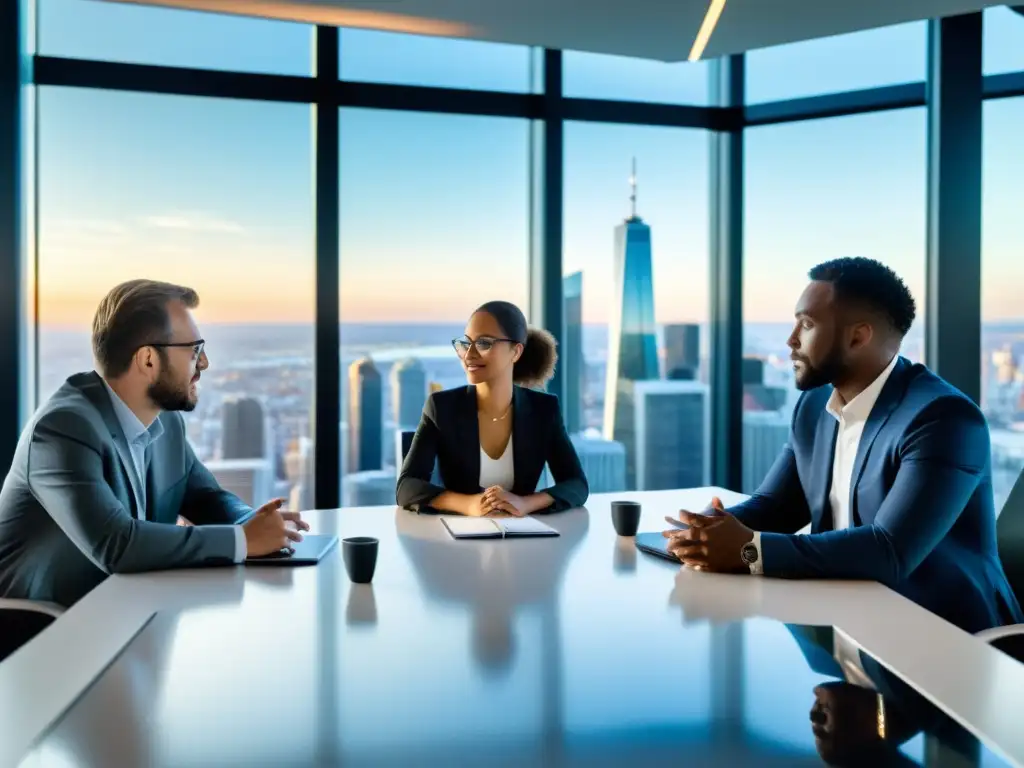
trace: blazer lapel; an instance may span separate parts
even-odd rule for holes
[[[833,529],[833,517],[829,501],[838,428],[838,422],[824,407],[819,417],[814,445],[816,454],[820,446],[824,446],[826,461],[814,461],[816,472],[813,499],[815,503],[813,519],[813,532],[829,531]]]
[[[460,436],[458,444],[466,446],[466,452],[464,457],[465,465],[468,471],[467,487],[479,487],[480,468],[480,445],[479,426],[475,386],[466,386],[463,406],[460,410],[461,422],[459,428]]]
[[[904,390],[903,377],[906,365],[902,358],[894,368],[878,397],[869,415],[864,427],[858,449],[851,478],[849,506],[852,516],[856,511],[856,489],[865,466],[867,457],[873,443],[901,399]]]
[[[526,494],[535,492],[535,487],[525,488],[525,481],[532,475],[526,463],[531,456],[531,447],[534,441],[531,431],[532,421],[530,417],[528,399],[521,387],[515,386],[513,400],[513,425],[512,429],[513,449],[514,484],[521,493]],[[538,483],[535,479],[534,486]]]
[[[135,517],[139,517],[139,512],[135,497],[134,488],[139,487],[133,461],[128,443],[115,413],[105,386],[97,374],[92,374],[80,388],[82,392],[98,410],[114,442],[115,447],[128,483],[129,501],[132,512]]]

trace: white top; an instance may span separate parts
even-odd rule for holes
[[[513,438],[511,434],[503,453],[497,460],[491,458],[481,446],[480,451],[480,470],[479,485],[483,490],[497,485],[506,490],[511,490],[514,483]]]

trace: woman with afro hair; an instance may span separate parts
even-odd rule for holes
[[[552,376],[557,359],[556,342],[549,332],[529,327],[521,310],[510,302],[492,301],[481,306],[471,315],[463,336],[452,341],[466,373],[469,386],[431,393],[397,481],[397,504],[408,509],[437,511],[474,516],[501,513],[523,516],[538,512],[558,511],[583,506],[590,491],[577,455],[564,426],[557,397],[533,388],[543,386]],[[541,490],[536,490],[546,463],[555,483]],[[436,464],[442,484],[430,482]]]

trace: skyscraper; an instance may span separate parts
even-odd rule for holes
[[[383,389],[381,375],[373,360],[367,357],[353,362],[349,369],[350,389],[349,428],[349,450],[348,473],[382,469],[383,438]]]
[[[563,313],[565,330],[561,358],[563,374],[563,404],[567,431],[571,435],[578,433],[583,427],[582,391],[584,383],[584,365],[582,329],[582,272],[576,272],[563,277],[563,290],[564,304]]]
[[[679,380],[633,382],[628,384],[634,415],[636,453],[628,458],[627,474],[631,463],[636,484],[633,490],[661,490],[703,486],[707,484],[708,386],[700,382]]]
[[[665,367],[667,379],[678,380],[696,380],[700,365],[700,326],[695,324],[673,324],[664,326]]]
[[[417,358],[406,358],[395,363],[390,373],[394,417],[396,426],[399,430],[406,429],[415,430],[420,420],[427,394],[427,380],[425,368]]]
[[[626,451],[621,443],[583,434],[573,434],[570,439],[576,451],[588,483],[591,494],[619,492],[626,488]]]
[[[741,369],[742,381],[743,385],[752,384],[765,384],[765,379],[764,373],[765,365],[765,361],[763,358],[754,356],[744,356]]]
[[[742,492],[748,494],[755,492],[768,473],[789,438],[790,420],[789,416],[777,410],[760,411],[749,410],[743,412],[743,439]]]
[[[636,165],[634,160],[631,179],[631,215],[615,229],[614,287],[609,328],[609,343],[604,422],[605,438],[623,443],[627,453],[627,489],[635,489],[636,446],[634,440],[634,411],[630,397],[631,382],[659,379],[659,369],[654,311],[651,230],[636,213]]]
[[[241,459],[230,459],[212,460],[205,463],[206,469],[214,476],[221,488],[237,496],[247,505],[256,508],[271,500],[274,479],[270,460],[266,458],[245,458]]]
[[[259,400],[249,397],[233,397],[225,400],[222,409],[222,418],[223,426],[221,442],[222,446],[221,455],[223,459],[270,458],[273,454],[268,452],[268,431],[263,407]]]

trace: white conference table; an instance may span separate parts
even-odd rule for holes
[[[387,507],[307,512],[314,532],[379,537],[380,549],[373,585],[352,585],[343,568],[340,545],[315,568],[237,567],[111,577],[0,666],[0,766],[291,765],[449,763],[591,765],[679,763],[682,756],[704,765],[819,765],[807,714],[823,675],[809,666],[787,624],[835,627],[982,745],[979,765],[1024,765],[1024,733],[1015,705],[1024,699],[1024,666],[876,583],[791,581],[700,573],[636,551],[632,539],[616,537],[609,519],[612,498],[643,502],[642,531],[661,531],[665,514],[704,507],[713,493],[732,505],[743,496],[709,488],[593,496],[586,508],[542,517],[562,534],[550,539],[454,541],[436,518]]]

